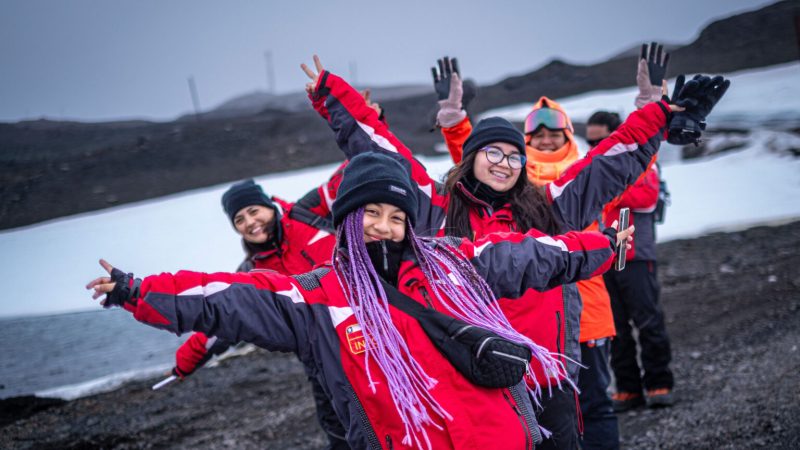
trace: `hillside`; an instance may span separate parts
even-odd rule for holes
[[[340,160],[341,156],[326,125],[311,110],[293,111],[271,108],[251,115],[196,119],[188,118],[169,123],[135,122],[89,123],[38,121],[0,124],[0,229],[8,229],[68,215],[161,196],[262,174],[289,170]],[[708,25],[694,42],[674,50],[669,75],[681,72],[723,72],[771,65],[798,59],[798,22],[800,2],[787,0],[761,9],[714,22]],[[474,113],[535,98],[543,94],[559,98],[591,90],[620,88],[632,84],[637,57],[623,55],[603,63],[589,66],[578,66],[559,61],[553,61],[530,73],[506,79],[494,85],[482,87],[471,109]],[[435,101],[432,89],[430,94],[383,101],[392,130],[410,147],[422,154],[431,153],[433,145],[439,141],[438,133],[430,133],[428,120]]]

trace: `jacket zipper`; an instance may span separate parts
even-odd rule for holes
[[[476,358],[480,358],[482,352],[487,343],[492,340],[498,338],[495,336],[491,336],[486,338],[481,342],[481,343],[476,353]]]
[[[561,316],[559,311],[555,311],[556,317],[557,326],[556,343],[556,349],[558,354],[560,355],[562,354],[561,349]]]
[[[316,262],[311,258],[305,250],[301,250],[300,253],[312,267],[316,266]]]
[[[519,405],[526,405],[523,401],[523,396],[528,397],[528,392],[527,394],[524,383],[519,385],[511,387],[508,389],[517,406],[517,408],[521,413],[526,423],[528,431],[533,441],[532,447],[542,442],[543,438],[536,419],[531,408],[525,407],[524,409]]]
[[[565,364],[565,369],[567,369],[568,362],[567,362],[566,358],[571,357],[569,351],[571,350],[567,348],[571,334],[569,317],[568,317],[567,292],[562,288],[562,293],[564,312],[565,333],[564,334],[564,358],[562,358]],[[566,370],[566,376],[569,377],[569,370]],[[577,286],[572,285],[576,292],[577,292]],[[560,339],[560,333],[559,336]]]
[[[384,273],[388,273],[388,250],[386,246],[386,242],[385,240],[381,240],[380,242],[382,250],[383,260],[383,265]]]
[[[450,336],[453,340],[459,336],[465,332],[469,329],[473,327],[472,325],[465,325],[460,328],[454,333]]]
[[[525,436],[525,449],[531,449],[531,437],[529,431],[525,418],[516,405],[507,394],[506,389],[503,389],[503,395],[505,399],[511,408],[517,416],[519,421],[522,426]]]
[[[351,385],[349,387],[350,394],[353,399],[361,423],[364,428],[365,433],[370,449],[376,449],[380,450],[382,447],[378,438],[360,401]]]
[[[387,448],[390,450],[394,449],[393,448],[393,443],[390,435],[386,434],[385,439],[387,444]]]
[[[490,353],[502,358],[521,363],[521,364],[526,365],[530,363],[530,361],[520,357],[506,353],[494,350],[493,349]]]
[[[428,293],[426,288],[424,286],[420,286],[419,290],[423,297],[423,298],[430,309],[436,310],[431,301],[431,299]]]

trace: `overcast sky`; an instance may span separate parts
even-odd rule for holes
[[[186,77],[194,76],[202,109],[209,109],[237,95],[268,88],[264,53],[271,50],[277,93],[301,90],[306,80],[298,64],[311,61],[311,55],[318,52],[326,68],[350,78],[353,66],[360,85],[379,85],[431,82],[429,68],[442,54],[459,56],[463,73],[482,84],[532,70],[555,57],[577,63],[598,62],[635,44],[651,40],[680,44],[690,43],[708,22],[769,4],[773,0],[675,0],[656,2],[629,0],[524,1],[408,0],[397,2],[363,1],[229,1],[0,0],[0,122],[43,117],[55,119],[104,120],[124,118],[170,119],[193,109]]]

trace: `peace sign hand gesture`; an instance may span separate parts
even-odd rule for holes
[[[99,277],[93,280],[86,285],[86,289],[95,289],[92,298],[96,299],[105,294],[107,296],[100,302],[103,307],[108,308],[112,306],[122,306],[126,303],[139,296],[140,279],[134,279],[133,274],[127,274],[120,270],[114,267],[104,259],[100,259],[99,263],[111,277]]]
[[[316,71],[312,70],[304,63],[301,64],[301,68],[306,74],[311,81],[305,85],[305,90],[309,95],[313,95],[314,92],[318,83],[319,77],[324,70],[319,58],[317,55],[313,55],[313,60],[315,65]]]

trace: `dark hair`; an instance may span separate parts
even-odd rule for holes
[[[516,183],[508,192],[508,201],[511,206],[513,219],[519,232],[524,232],[533,228],[550,235],[557,234],[560,230],[559,224],[543,191],[531,184],[523,167]],[[461,181],[467,176],[473,176],[473,167],[476,155],[481,152],[474,152],[469,154],[458,164],[449,170],[445,183],[446,189],[450,196],[446,219],[445,235],[464,237],[474,239],[474,235],[469,217],[472,202],[456,184]]]
[[[603,125],[607,126],[609,132],[613,132],[620,126],[622,122],[619,114],[612,112],[605,111],[601,110],[602,111],[597,111],[590,116],[587,122],[587,125]]]

